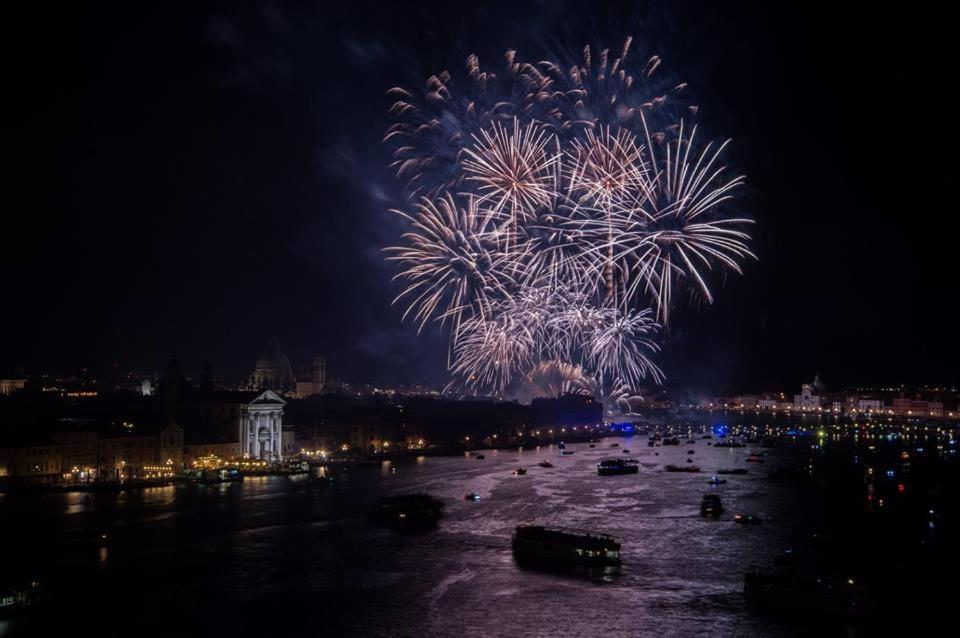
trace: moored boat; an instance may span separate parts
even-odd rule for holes
[[[29,613],[39,607],[41,600],[41,583],[33,581],[22,585],[0,588],[0,620],[22,614]]]

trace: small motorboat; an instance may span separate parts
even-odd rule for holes
[[[481,500],[481,496],[474,492],[470,492],[472,493],[467,493],[464,497],[465,500],[475,502]]]
[[[527,470],[525,468],[519,467],[514,470],[514,475],[519,476],[525,475],[527,474]]]
[[[625,448],[622,450],[623,454],[630,454],[630,450],[627,448]]]
[[[755,526],[760,525],[764,522],[760,517],[752,514],[736,514],[734,517],[734,522],[738,524],[745,525],[751,525]]]
[[[712,476],[708,483],[712,485],[722,485],[727,483],[727,479],[722,479],[717,476]]]
[[[736,475],[743,475],[748,473],[748,470],[743,468],[737,468],[733,469],[719,469],[716,474],[725,475],[723,474]]]
[[[719,517],[723,510],[721,501],[719,496],[715,494],[707,494],[703,496],[700,507],[701,516],[706,517],[711,517],[715,518]]]
[[[551,468],[555,466],[548,460],[544,460],[537,464],[541,467],[546,468]]]
[[[610,444],[610,447],[619,447],[620,445],[620,443],[615,443],[617,442]]]
[[[695,450],[688,450],[687,453],[689,455],[691,455],[695,454]]]
[[[483,460],[485,459],[485,455],[483,454],[478,454],[474,457],[478,460]]]
[[[746,462],[751,463],[764,463],[764,459],[761,456],[753,454],[746,459]]]
[[[595,444],[594,443],[590,443],[589,446],[591,448],[595,448]]]

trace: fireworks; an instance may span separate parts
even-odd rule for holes
[[[580,61],[527,63],[508,50],[503,73],[484,71],[475,55],[467,59],[467,81],[460,92],[449,72],[429,78],[422,94],[393,88],[395,123],[385,137],[396,145],[395,166],[414,202],[413,213],[400,212],[410,226],[402,245],[388,250],[407,286],[397,298],[421,329],[431,319],[450,326],[453,382],[470,389],[520,397],[534,388],[545,393],[587,392],[611,404],[627,401],[644,382],[662,383],[664,375],[652,359],[659,350],[657,332],[669,319],[675,291],[684,287],[711,304],[710,277],[715,270],[741,272],[741,260],[753,257],[743,227],[752,220],[728,214],[743,176],[728,176],[720,156],[728,143],[701,143],[689,121],[698,110],[684,101],[686,85],[663,76],[657,55],[635,70],[628,62],[629,38],[617,58],[604,49],[595,59],[587,46]]]

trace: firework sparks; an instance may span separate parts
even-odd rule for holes
[[[429,77],[423,94],[394,88],[396,122],[385,138],[397,144],[394,167],[413,193],[424,192],[413,214],[400,213],[411,227],[402,246],[388,249],[407,285],[397,298],[421,329],[431,318],[451,325],[451,372],[467,388],[505,394],[525,385],[549,393],[587,391],[609,403],[627,405],[642,382],[662,383],[663,373],[653,360],[659,351],[657,332],[668,320],[675,289],[685,286],[710,304],[714,298],[707,281],[713,269],[741,271],[741,261],[753,257],[743,226],[752,220],[726,214],[729,205],[745,178],[728,176],[720,157],[727,143],[708,142],[701,150],[696,130],[683,120],[698,110],[685,102],[686,85],[667,76],[657,55],[632,70],[627,58],[633,41],[629,38],[617,57],[603,48],[597,56],[586,46],[580,60],[523,62],[515,51],[507,51],[503,73],[485,71],[475,55],[467,59],[467,79],[460,93],[450,73]]]

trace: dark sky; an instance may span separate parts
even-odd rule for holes
[[[400,228],[386,209],[400,205],[399,184],[388,170],[389,149],[381,146],[390,86],[413,84],[444,68],[460,74],[471,51],[495,67],[508,46],[533,59],[559,47],[578,49],[588,42],[618,48],[627,34],[662,55],[669,70],[688,82],[701,107],[701,124],[711,135],[735,138],[727,159],[749,178],[750,190],[740,207],[755,219],[757,262],[747,264],[745,276],[726,279],[713,308],[678,312],[663,362],[674,386],[729,391],[792,387],[819,371],[828,385],[958,381],[956,189],[946,187],[956,161],[954,22],[941,10],[910,3],[891,10],[873,2],[859,8],[827,9],[817,3],[601,3],[514,0],[509,2],[179,3],[72,3],[6,11],[2,55],[7,159],[0,251],[5,292],[0,321],[0,370],[120,366],[145,371],[161,370],[174,352],[190,374],[208,357],[220,376],[246,375],[271,334],[297,365],[326,353],[331,375],[359,381],[445,381],[445,338],[434,329],[418,337],[389,303],[397,291],[380,249],[396,241]]]

